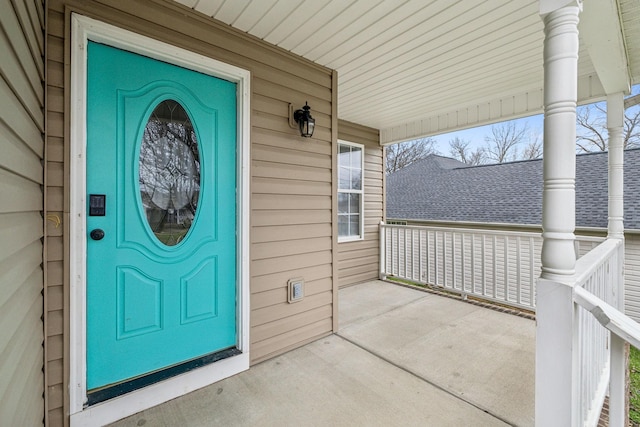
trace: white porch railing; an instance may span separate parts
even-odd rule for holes
[[[535,310],[535,285],[540,273],[540,256],[542,241],[541,233],[477,230],[470,229],[380,224],[380,277],[394,277],[418,283],[438,286],[448,291],[480,298],[530,310]],[[576,242],[576,256],[584,255],[605,239],[594,237],[577,237]]]
[[[617,291],[620,284],[618,276],[622,270],[620,252],[623,240],[609,239],[579,259],[576,264],[576,272],[574,288],[575,314],[574,332],[576,347],[576,367],[578,374],[574,390],[576,410],[582,426],[597,426],[603,402],[609,386],[611,363],[610,333],[589,310],[595,307],[587,302],[592,297],[613,307],[617,306]]]

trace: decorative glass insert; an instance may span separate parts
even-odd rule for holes
[[[364,162],[363,153],[364,147],[358,144],[341,141],[338,145],[338,235],[340,241],[358,240],[363,238],[363,200],[364,196],[363,185],[363,180]]]
[[[192,226],[196,214],[200,190],[200,165],[198,143],[191,120],[184,108],[176,100],[163,100],[153,111],[146,125],[141,144],[139,160],[139,187],[147,222],[158,240],[168,246],[174,246],[181,242]]]

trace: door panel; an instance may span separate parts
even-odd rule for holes
[[[236,84],[227,81],[90,41],[88,49],[87,80],[87,193],[105,195],[105,216],[86,216],[88,234],[95,229],[104,230],[104,238],[95,241],[87,235],[87,388],[91,391],[236,346]]]

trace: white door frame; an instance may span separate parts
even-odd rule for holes
[[[71,49],[70,173],[70,213],[69,218],[70,246],[70,372],[69,385],[71,426],[103,425],[115,421],[238,373],[249,368],[249,259],[250,105],[250,75],[249,71],[83,16],[74,14],[70,17],[72,22]],[[87,244],[86,215],[86,122],[87,46],[89,40],[109,45],[237,83],[237,189],[237,248],[237,315],[238,347],[242,353],[152,385],[85,408],[87,398],[86,379],[86,248]]]

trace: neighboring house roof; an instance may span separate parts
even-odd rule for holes
[[[437,155],[431,155],[389,175],[386,182],[386,218],[395,219],[498,223],[540,225],[542,214],[542,159],[478,166],[470,166],[453,159]],[[608,153],[599,152],[577,155],[576,160],[576,227],[607,227],[608,194]],[[640,148],[624,151],[624,177],[625,229],[640,229]]]

